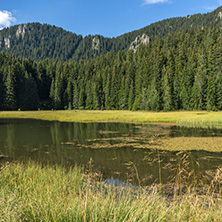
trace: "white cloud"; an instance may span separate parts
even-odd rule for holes
[[[144,4],[151,4],[164,3],[169,2],[169,0],[144,0]]]
[[[5,27],[9,27],[12,23],[16,21],[16,20],[12,15],[12,13],[4,10],[5,11],[0,11],[0,29],[4,28]]]
[[[206,10],[211,11],[215,10],[217,7],[218,6],[209,6],[205,8]]]

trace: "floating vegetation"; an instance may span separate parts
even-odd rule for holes
[[[158,149],[163,150],[177,151],[182,150],[204,150],[214,152],[222,152],[222,137],[168,137],[167,138],[163,138],[159,139],[159,137],[156,144],[152,147]]]
[[[222,132],[217,131],[221,129],[216,128],[212,128],[212,126],[205,126],[205,128],[196,127],[190,128],[182,126],[174,128],[173,125],[171,130],[169,130],[169,127],[157,127],[151,128],[144,125],[137,127],[138,132],[130,136],[130,134],[116,137],[111,135],[107,137],[97,138],[85,139],[83,144],[77,140],[73,141],[62,142],[59,144],[64,145],[77,146],[82,148],[99,149],[105,149],[125,147],[130,147],[138,149],[153,149],[173,151],[190,150],[204,150],[214,152],[222,152]],[[104,135],[113,134],[117,133],[117,131],[102,131]]]
[[[77,143],[75,142],[61,142],[62,145],[75,145]]]
[[[200,124],[202,125],[198,124],[182,124],[177,126],[184,128],[186,127],[187,128],[194,128],[201,129],[199,128],[204,129],[220,129],[218,130],[222,129],[222,125],[217,125],[211,124],[212,125],[207,124],[209,125]]]
[[[101,130],[97,132],[100,134],[117,134],[121,132],[118,131],[104,131],[106,130],[103,131]]]

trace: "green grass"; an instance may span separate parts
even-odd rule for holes
[[[60,166],[53,167],[47,166],[43,167],[37,164],[28,162],[28,164],[14,163],[3,165],[0,171],[0,221],[96,221],[176,221],[221,221],[222,215],[221,208],[222,204],[219,200],[212,197],[208,193],[204,195],[200,196],[191,193],[187,193],[182,196],[178,196],[171,200],[167,200],[158,193],[154,191],[149,194],[137,196],[131,194],[127,194],[119,196],[112,192],[107,193],[100,189],[92,188],[95,181],[94,175],[84,173],[82,169],[77,167],[67,170]]]
[[[161,123],[168,123],[187,124],[191,125],[196,124],[210,125],[215,124],[222,124],[222,111],[218,112],[196,111],[160,112],[156,112],[136,111],[137,112],[129,111],[81,111],[76,111],[4,111],[0,112],[0,118],[30,118],[48,120],[53,120],[73,122],[127,122],[131,123],[133,122],[148,123],[152,122]]]

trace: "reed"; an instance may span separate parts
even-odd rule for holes
[[[68,170],[60,166],[42,166],[38,164],[30,162],[25,164],[21,163],[12,163],[2,165],[0,172],[0,221],[221,221],[222,215],[221,209],[222,205],[219,197],[214,197],[217,188],[219,190],[218,183],[221,173],[219,170],[209,185],[207,192],[203,195],[195,195],[197,193],[187,192],[182,195],[178,195],[173,199],[168,199],[160,194],[158,189],[152,189],[148,192],[141,192],[139,196],[131,192],[125,192],[124,195],[118,195],[119,189],[114,192],[110,189],[102,189],[102,186],[95,186],[95,176],[88,169],[88,173],[84,173],[83,169],[79,167],[73,167]]]

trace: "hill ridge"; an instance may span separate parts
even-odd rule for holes
[[[89,59],[111,51],[116,53],[121,50],[129,50],[130,48],[134,50],[142,43],[147,44],[157,37],[161,38],[170,33],[174,33],[183,29],[187,31],[190,29],[195,29],[209,27],[216,27],[214,28],[222,27],[222,5],[212,12],[201,14],[188,15],[185,17],[178,17],[165,19],[151,24],[143,28],[129,32],[113,38],[105,37],[99,34],[83,36],[63,29],[54,25],[36,23],[38,22],[21,24],[0,30],[0,50],[17,56],[30,57],[36,60],[42,60],[48,58],[52,59],[55,61],[61,60],[65,61],[71,59],[77,61],[81,59]],[[136,45],[132,48],[131,46],[133,42],[135,43],[136,39],[142,38],[142,36],[146,36],[147,41],[137,41]]]

